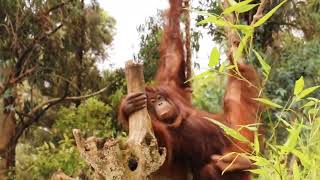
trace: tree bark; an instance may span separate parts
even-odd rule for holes
[[[139,111],[132,114],[129,118],[129,137],[128,141],[129,143],[138,144],[142,143],[142,142],[147,135],[147,133],[151,133],[152,134],[149,134],[153,136],[153,132],[151,122],[151,120],[147,110],[147,106],[145,108]],[[127,88],[128,94],[140,92],[145,92],[145,88],[144,83],[145,85],[143,74],[143,70],[141,65],[140,64],[136,64],[131,61],[130,61],[126,63],[125,70],[126,79],[128,84],[127,83]]]

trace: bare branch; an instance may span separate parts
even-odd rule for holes
[[[252,19],[251,25],[255,24],[262,16],[263,18],[263,12],[267,2],[267,0],[261,0],[260,4],[255,15],[253,17],[253,21]]]
[[[34,72],[36,70],[37,66],[35,66],[31,68],[26,70],[21,74],[19,76],[12,79],[10,79],[9,83],[12,84],[18,83],[19,82],[23,80],[21,79],[23,79]]]
[[[62,101],[71,101],[83,99],[86,99],[97,95],[100,94],[106,90],[109,86],[107,86],[102,89],[98,91],[91,94],[86,95],[82,96],[65,97]],[[61,98],[54,98],[52,99],[51,99],[40,104],[31,110],[28,114],[30,116],[31,116],[41,109],[45,106],[47,106],[53,103],[56,103],[57,101],[61,101]]]

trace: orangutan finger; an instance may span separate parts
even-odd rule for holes
[[[148,102],[145,100],[140,100],[137,102],[133,103],[133,105],[134,107],[144,105]]]
[[[139,106],[138,107],[137,105],[136,110],[140,110],[146,107],[146,105],[144,104]]]
[[[148,99],[146,98],[148,97],[144,94],[140,94],[140,95],[134,97],[130,97],[128,100],[128,102],[131,102],[129,103],[133,102],[133,103],[137,101],[144,100]]]
[[[136,93],[132,93],[127,96],[128,99],[136,98],[136,97],[146,94],[143,92],[140,92]]]

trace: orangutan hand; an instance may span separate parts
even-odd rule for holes
[[[124,105],[123,110],[126,116],[130,116],[133,113],[137,111],[146,107],[147,103],[147,97],[145,93],[141,92],[139,93],[135,93],[129,94],[129,95],[125,97],[124,101]]]
[[[245,156],[240,154],[234,153],[228,153],[230,154],[220,155],[212,155],[211,158],[214,163],[215,161],[215,165],[222,171],[228,172],[245,170],[254,168],[254,164]]]

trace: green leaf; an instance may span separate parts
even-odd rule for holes
[[[208,23],[212,23],[218,26],[223,26],[232,27],[233,25],[233,24],[227,21],[221,20],[222,19],[218,17],[213,15],[208,16],[206,19],[205,19],[197,23],[197,25],[203,25]]]
[[[234,58],[236,62],[242,57],[242,53],[244,49],[246,46],[246,44],[248,40],[252,35],[252,33],[247,33],[241,40],[236,52],[236,54]]]
[[[219,60],[220,56],[219,50],[217,48],[213,48],[210,55],[209,66],[209,67],[213,68],[211,67],[214,67],[219,64]]]
[[[296,161],[294,161],[293,166],[293,180],[300,180],[301,178],[300,170]]]
[[[259,137],[257,136],[259,136],[257,132],[255,132],[254,136],[255,134],[254,139],[254,145],[255,153],[258,154],[260,153],[260,148]]]
[[[254,174],[257,174],[262,176],[263,177],[269,177],[269,175],[268,171],[267,171],[264,169],[254,169],[250,170],[246,170]]]
[[[260,4],[249,4],[242,6],[236,9],[235,11],[238,13],[243,13],[249,11],[255,7],[259,5]]]
[[[245,5],[250,4],[248,3],[252,2],[252,0],[247,0],[240,2],[233,5],[225,9],[222,14],[226,14],[225,15],[229,14],[233,12],[239,8],[243,7]]]
[[[200,74],[193,77],[186,81],[187,82],[192,81],[198,79],[204,78],[212,74],[212,72],[208,70],[209,71],[206,71]]]
[[[253,26],[253,27],[257,27],[262,25],[264,23],[278,10],[286,1],[286,0],[282,2],[270,11],[264,16],[257,21]]]
[[[275,103],[267,99],[261,98],[253,98],[253,99],[262,103],[266,105],[270,106],[274,108],[282,108],[282,106]]]
[[[311,165],[310,161],[311,163],[311,161],[309,157],[308,158],[308,154],[304,154],[304,153],[299,151],[295,149],[294,148],[291,152],[296,156],[298,157],[301,162],[302,165],[306,168],[310,167]]]
[[[309,110],[308,113],[309,114],[315,115],[318,114],[319,110],[319,108],[313,108]]]
[[[221,73],[225,70],[225,65],[226,64],[222,63],[219,68],[218,72]]]
[[[295,83],[294,90],[294,95],[297,95],[303,90],[304,86],[304,79],[302,75]]]
[[[222,123],[213,119],[211,119],[207,117],[205,117],[205,118],[218,126],[224,130],[226,134],[240,141],[244,142],[248,142],[250,141],[236,130],[231,128],[230,128]]]
[[[270,164],[269,160],[263,157],[257,156],[248,156],[249,159],[255,162],[253,163],[258,166],[262,166],[261,167],[270,165]]]
[[[297,144],[299,137],[302,127],[301,125],[297,126],[296,126],[290,129],[288,129],[289,133],[289,135],[286,142],[283,146],[283,150],[288,151],[286,152],[291,152],[295,147]]]
[[[320,87],[320,86],[313,86],[315,87],[311,87],[304,90],[300,93],[298,94],[298,98],[301,99],[310,94],[314,91]]]
[[[268,77],[269,74],[271,69],[270,65],[268,65],[262,57],[257,51],[253,49],[253,51],[255,54],[258,60],[261,65],[262,68],[264,72],[266,77]]]
[[[251,33],[252,35],[253,31],[253,27],[252,27],[248,25],[231,25],[232,28],[239,29],[240,30],[245,34]]]
[[[317,103],[314,101],[310,101],[308,102],[301,107],[299,108],[301,109],[307,107],[313,106]]]

